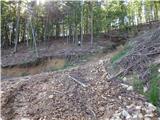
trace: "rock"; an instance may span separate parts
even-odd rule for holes
[[[139,110],[141,109],[141,106],[136,106],[136,109]]]
[[[126,81],[128,79],[125,77],[124,76],[123,81]]]
[[[103,60],[99,60],[99,64],[103,64]]]
[[[152,113],[148,114],[146,114],[145,117],[153,117],[155,115]]]
[[[147,104],[148,111],[155,111],[156,109],[156,108],[153,104],[149,103],[145,103]]]
[[[138,116],[138,118],[142,119],[143,118],[143,114],[141,113],[139,113]]]
[[[148,91],[148,89],[145,85],[143,88],[143,91],[144,93]]]
[[[120,96],[117,97],[120,99],[122,99],[122,97]]]
[[[125,84],[121,83],[121,86],[124,88],[128,88],[129,86]]]
[[[0,91],[1,96],[4,92],[5,91],[0,90]],[[0,118],[0,120],[1,120],[1,119]]]
[[[125,106],[129,109],[130,109],[135,106],[133,103],[128,106]]]
[[[53,95],[49,95],[49,98],[52,99],[53,97]]]
[[[131,115],[125,110],[123,110],[122,113],[123,116],[127,119],[131,118]]]
[[[100,106],[99,111],[105,111],[105,107],[101,107]]]
[[[133,118],[136,119],[138,118],[138,115],[133,115]]]
[[[130,85],[127,89],[128,91],[132,91],[133,89],[132,85],[131,87]]]
[[[151,120],[151,118],[147,117],[145,117],[144,120]]]
[[[28,118],[21,118],[21,120],[31,120]]]

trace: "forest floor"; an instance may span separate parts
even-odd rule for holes
[[[107,79],[107,72],[104,63],[109,63],[111,57],[115,55],[121,48],[118,48],[119,50],[98,58],[97,57],[85,63],[65,70],[61,70],[57,71],[38,74],[34,75],[30,75],[25,77],[14,78],[6,80],[2,80],[2,89],[1,91],[2,97],[1,101],[2,105],[2,114],[1,118],[4,120],[155,120],[159,119],[156,111],[156,107],[149,103],[147,101],[145,97],[133,91],[133,87],[124,83],[123,81],[114,81]]]
[[[63,58],[67,55],[77,54],[81,54],[95,52],[98,50],[108,46],[110,46],[114,43],[108,40],[103,37],[102,37],[95,40],[94,43],[93,47],[90,47],[90,42],[88,41],[89,42],[84,41],[83,45],[81,48],[80,46],[71,44],[70,42],[68,45],[66,40],[63,40],[63,38],[54,40],[55,39],[47,41],[49,42],[44,43],[42,42],[38,43],[38,47],[37,45],[38,51],[38,58],[51,57],[60,58],[64,57]],[[20,44],[22,45],[19,45],[16,53],[13,53],[13,48],[6,49],[2,49],[2,67],[11,66],[25,63],[35,61],[36,58],[37,60],[37,57],[33,49],[29,48],[24,44]]]
[[[52,59],[54,60],[46,63],[50,66],[57,64],[58,66],[62,65],[64,61],[58,58],[64,57],[66,54],[70,53],[74,55],[78,54],[95,53],[92,57],[91,55],[88,60],[80,63],[66,69],[60,69],[53,71],[45,72],[41,71],[44,66],[41,66],[35,69],[40,70],[38,75],[36,71],[36,73],[28,75],[24,77],[9,78],[1,81],[1,105],[2,109],[0,118],[3,120],[160,120],[160,116],[159,115],[156,107],[150,103],[148,101],[146,97],[136,92],[131,84],[129,84],[122,80],[113,80],[109,79],[110,73],[113,72],[105,68],[110,66],[112,58],[120,51],[124,49],[124,47],[120,46],[113,50],[111,50],[108,54],[108,50],[113,47],[113,43],[109,41],[103,39],[102,41],[96,42],[93,48],[88,47],[88,42],[81,48],[79,47],[67,46],[65,42],[60,40],[57,45],[56,43],[57,41],[48,42],[48,47],[44,49],[43,46],[45,45],[39,45],[39,56],[43,58],[43,57],[48,56],[55,57],[59,60]],[[11,66],[21,64],[35,60],[33,51],[28,51],[28,49],[21,45],[18,49],[19,52],[12,54],[11,49],[7,50],[2,50],[2,67]],[[14,69],[13,71],[17,70],[19,73],[23,69]],[[12,71],[10,67],[7,71]],[[97,53],[101,50],[100,54]],[[61,63],[57,63],[58,60]],[[28,70],[29,72],[32,68]]]

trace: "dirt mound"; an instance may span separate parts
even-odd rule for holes
[[[133,91],[132,86],[125,85],[119,81],[110,81],[106,79],[107,75],[103,64],[103,60],[98,61],[100,62],[88,63],[80,67],[76,67],[68,70],[46,73],[40,73],[42,74],[32,76],[17,78],[10,80],[2,81],[2,120],[20,120],[24,119],[31,120],[105,120],[112,119],[110,120],[133,119],[151,119],[156,120],[158,117],[156,112],[156,108],[151,104],[146,102],[145,98],[141,95],[137,94]],[[104,59],[108,58],[108,56]]]

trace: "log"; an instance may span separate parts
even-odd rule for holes
[[[75,78],[70,75],[68,75],[69,77],[70,78],[76,82],[77,83],[84,87],[86,87],[88,86],[79,80]]]

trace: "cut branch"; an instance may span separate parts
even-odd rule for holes
[[[76,82],[77,83],[84,87],[86,87],[88,86],[79,80],[69,75],[68,74],[69,78],[70,78]]]

